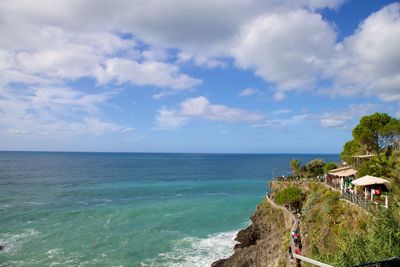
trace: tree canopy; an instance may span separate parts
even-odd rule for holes
[[[307,171],[309,174],[309,176],[314,177],[321,175],[323,175],[323,167],[325,166],[325,162],[321,159],[312,159],[314,160],[310,160],[306,165]]]
[[[331,170],[337,168],[337,164],[333,162],[330,162],[326,163],[323,167],[323,171],[325,175],[327,173]]]
[[[352,132],[354,140],[353,139],[354,143],[346,143],[344,149],[349,151],[346,152],[352,152],[352,154],[361,148],[366,153],[372,153],[379,154],[387,148],[393,146],[396,141],[400,139],[400,120],[391,117],[385,113],[374,113],[374,114],[362,117],[359,124],[354,128]]]
[[[344,145],[343,150],[341,153],[341,158],[345,161],[349,163],[351,163],[353,159],[352,158],[353,155],[362,154],[360,146],[355,140],[353,140],[346,142]]]

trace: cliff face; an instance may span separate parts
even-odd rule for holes
[[[289,186],[297,187],[302,191],[304,198],[301,204],[302,217],[300,227],[304,235],[303,242],[304,248],[302,253],[307,256],[331,264],[336,263],[335,256],[347,238],[359,234],[366,234],[371,223],[371,218],[363,209],[339,198],[339,193],[328,188],[320,183],[308,181],[275,181],[270,184],[272,195]],[[235,252],[231,257],[214,262],[213,267],[287,266],[287,250],[293,217],[285,208],[276,205],[265,198],[263,202],[257,206],[256,211],[251,218],[252,223],[249,227],[239,232],[236,239],[239,243],[235,247]]]
[[[235,252],[231,257],[217,261],[212,264],[213,267],[236,267],[259,266],[286,266],[288,240],[290,229],[292,222],[292,218],[289,213],[282,209],[272,205],[266,198],[259,206],[258,204],[256,211],[251,218],[252,223],[249,227],[239,232],[236,239],[240,243],[235,246]]]

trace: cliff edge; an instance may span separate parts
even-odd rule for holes
[[[219,260],[213,263],[211,267],[229,267],[266,266],[286,266],[287,250],[290,230],[293,220],[292,215],[284,209],[274,205],[266,197],[261,204],[257,206],[255,213],[251,217],[252,224],[244,230],[239,231],[235,240],[239,242],[235,247],[233,255],[226,259]]]
[[[302,199],[299,208],[302,213],[300,228],[304,234],[302,255],[327,263],[341,266],[338,257],[338,250],[344,250],[343,245],[348,243],[347,239],[359,235],[366,235],[371,225],[371,216],[361,208],[340,198],[340,193],[331,189],[320,182],[304,181],[273,181],[270,185],[272,197],[287,187],[296,187],[302,191]],[[293,215],[286,209],[265,198],[261,204],[257,206],[255,213],[251,217],[252,224],[245,229],[238,232],[236,239],[239,243],[235,246],[233,255],[228,258],[219,260],[213,263],[211,267],[230,267],[287,266],[287,250],[289,243],[290,230],[294,219]]]

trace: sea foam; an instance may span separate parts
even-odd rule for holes
[[[216,261],[216,260],[229,257],[233,252],[233,248],[236,243],[234,240],[238,231],[233,231],[231,232],[226,232],[208,235],[206,238],[188,237],[182,239],[175,242],[171,251],[164,253],[160,253],[155,259],[146,260],[141,263],[142,266],[162,266],[185,267],[199,267],[210,266],[212,262]]]
[[[29,241],[40,233],[34,229],[30,228],[29,228],[17,233],[5,233],[1,235],[0,236],[0,244],[4,245],[5,247],[4,252],[7,253],[15,253],[19,251],[23,245],[25,243]]]

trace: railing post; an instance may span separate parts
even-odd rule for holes
[[[387,210],[388,206],[388,197],[389,196],[385,195],[385,207]]]

